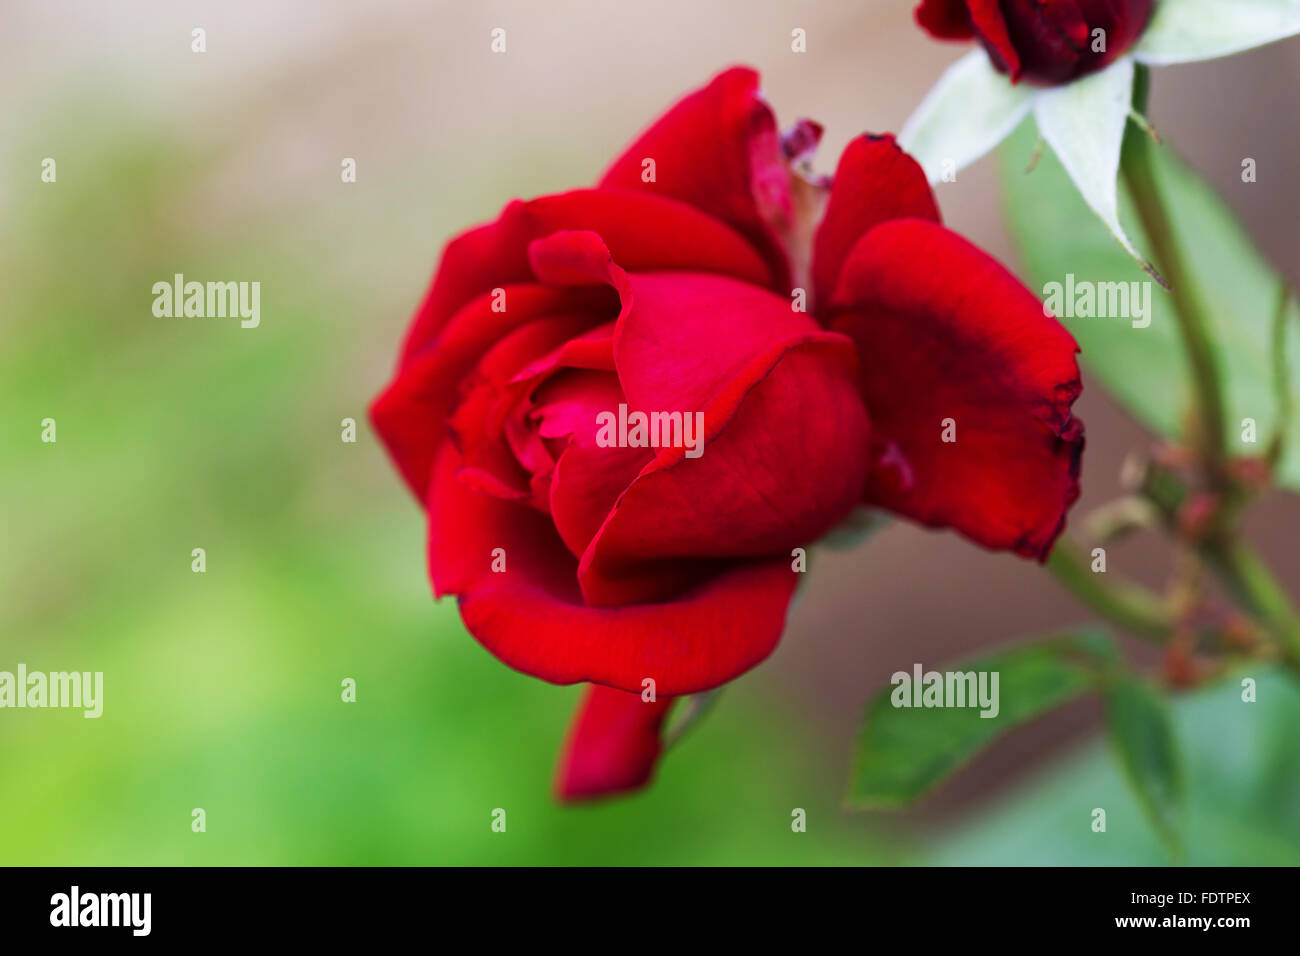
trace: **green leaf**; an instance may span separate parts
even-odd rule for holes
[[[1132,677],[1121,677],[1107,684],[1105,693],[1106,711],[1109,736],[1118,760],[1148,817],[1175,857],[1182,856],[1179,821],[1183,792],[1181,766],[1169,712],[1163,696],[1147,683]]]
[[[1187,782],[1182,833],[1189,865],[1205,867],[1244,866],[1300,866],[1300,749],[1294,741],[1300,722],[1300,684],[1283,668],[1252,662],[1219,683],[1180,694],[1169,701]],[[1170,863],[1168,851],[1158,839],[1107,743],[1099,740],[1051,761],[1000,800],[976,810],[955,829],[929,836],[930,851],[917,863],[948,866],[1162,866]],[[1257,702],[1242,701],[1242,678],[1257,681]],[[1091,830],[1093,808],[1106,810],[1107,833]]]
[[[895,672],[889,688],[877,694],[870,703],[858,743],[847,804],[856,809],[897,808],[911,803],[956,771],[986,745],[1009,730],[1075,698],[1096,685],[1098,668],[1111,669],[1116,658],[1112,640],[1104,631],[1090,630],[1046,639],[990,655],[950,669],[954,672],[988,674],[986,689],[993,690],[992,675],[997,674],[997,716],[983,717],[980,707],[933,707],[895,706],[894,697],[912,689],[899,679],[902,674],[911,680],[913,672]]]
[[[1156,175],[1188,268],[1206,308],[1223,380],[1228,434],[1224,437],[1231,454],[1261,457],[1281,417],[1274,385],[1274,323],[1280,279],[1255,249],[1229,209],[1199,177],[1176,159],[1167,145],[1156,148]],[[1008,224],[1021,255],[1024,278],[1033,290],[1045,296],[1047,283],[1066,283],[1067,275],[1092,283],[1150,281],[1088,210],[1056,157],[1045,151],[1033,173],[1024,173],[1037,141],[1033,125],[1026,123],[999,149],[999,165]],[[1081,345],[1086,387],[1098,381],[1148,427],[1165,436],[1182,436],[1192,405],[1191,382],[1169,295],[1151,282],[1149,326],[1137,329],[1129,318],[1061,317]],[[1300,418],[1293,418],[1287,428],[1277,475],[1281,485],[1300,491]],[[1150,247],[1121,183],[1120,217],[1137,248]],[[1300,336],[1291,335],[1287,343],[1287,381],[1291,394],[1300,393]],[[1243,443],[1242,421],[1255,420],[1257,443]],[[1290,322],[1300,321],[1300,307],[1294,299],[1286,307]],[[1260,188],[1243,182],[1241,189]]]

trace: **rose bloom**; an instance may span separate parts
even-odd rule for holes
[[[922,0],[915,10],[916,21],[932,35],[942,39],[979,39],[997,70],[1008,75],[1013,83],[1023,78],[1037,85],[1062,84],[1105,67],[1132,46],[1148,24],[1154,0]],[[1095,41],[1097,30],[1104,31],[1104,47]]]
[[[455,594],[467,630],[507,665],[554,683],[590,682],[561,763],[556,790],[567,799],[638,787],[651,776],[671,698],[715,688],[764,660],[780,638],[802,564],[794,557],[864,502],[932,527],[950,527],[983,546],[1044,560],[1076,497],[1084,427],[1070,412],[1081,387],[1074,340],[1007,269],[943,226],[922,170],[887,136],[861,136],[847,147],[831,185],[799,174],[821,128],[804,120],[782,138],[752,70],[736,67],[676,104],[615,160],[596,186],[508,205],[497,219],[450,241],[406,336],[393,380],[372,405],[372,421],[427,516],[429,570],[436,595]],[[702,448],[600,441],[598,421],[622,405],[632,412],[702,414]]]

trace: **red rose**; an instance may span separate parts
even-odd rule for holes
[[[1082,75],[1103,68],[1128,49],[1144,30],[1152,12],[1153,0],[922,0],[914,12],[917,20],[931,35],[943,39],[967,39],[978,37],[996,68],[1017,83],[1022,76],[1037,85],[1064,84]]]
[[[942,226],[922,171],[889,137],[860,137],[845,151],[830,194],[792,173],[790,160],[815,145],[821,129],[803,121],[782,141],[753,71],[738,67],[678,103],[616,160],[596,187],[510,204],[497,220],[451,240],[408,333],[394,379],[371,408],[374,425],[428,516],[430,573],[437,595],[456,594],[466,627],[494,654],[517,669],[556,683],[594,682],[571,735],[558,786],[563,796],[586,796],[639,785],[649,778],[670,698],[718,686],[759,663],[776,646],[798,578],[791,550],[809,545],[863,500],[932,526],[954,528],[982,545],[1043,559],[1076,496],[1083,427],[1069,410],[1080,389],[1073,339],[1006,269]],[[697,447],[605,447],[597,421],[616,412],[700,413],[704,437]],[[824,203],[825,214],[811,241],[803,212]],[[956,442],[940,439],[946,418],[955,421]],[[656,703],[640,698],[646,679],[655,681]]]

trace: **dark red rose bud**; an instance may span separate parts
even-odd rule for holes
[[[1105,67],[1128,49],[1137,40],[1150,18],[1154,0],[922,0],[914,12],[918,23],[932,35],[942,39],[978,38],[998,70],[1008,74],[1014,83],[1022,78],[1039,85],[1062,84]]]

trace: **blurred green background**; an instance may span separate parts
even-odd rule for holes
[[[571,2],[541,13],[508,3],[410,13],[401,3],[324,15],[312,5],[125,4],[111,17],[82,3],[6,8],[0,259],[0,515],[0,669],[104,671],[104,717],[88,721],[76,710],[0,710],[0,864],[1168,863],[1095,736],[1095,711],[1079,707],[1037,733],[1020,733],[921,811],[900,817],[841,811],[853,730],[862,702],[900,666],[930,663],[1085,617],[1034,567],[900,524],[845,555],[823,555],[776,658],[725,691],[713,713],[669,755],[647,793],[595,807],[561,808],[549,796],[553,763],[579,689],[553,687],[506,669],[466,636],[451,602],[433,603],[424,571],[422,519],[364,421],[443,240],[510,199],[581,184],[661,106],[726,63],[747,60],[768,71],[784,121],[804,112],[835,120],[822,163],[863,126],[860,105],[880,106],[869,127],[896,126],[954,50],[915,37],[903,2],[862,11],[811,2],[753,5],[737,28],[734,2],[694,15],[690,3],[584,20]],[[1259,704],[1243,707],[1231,686],[1181,700],[1177,714],[1192,779],[1188,863],[1300,863],[1300,696],[1290,682],[1262,676]],[[830,78],[866,68],[844,36],[888,23],[892,32],[871,42],[912,69],[898,89],[837,96],[787,65],[788,24],[811,24]],[[178,271],[193,279],[261,282],[261,328],[242,330],[235,319],[155,319],[150,287]],[[1103,472],[1143,433],[1091,394],[1090,438],[1103,437],[1089,468]],[[519,53],[490,64],[468,40],[504,21]],[[191,26],[208,27],[206,60],[189,52]],[[978,198],[960,214],[974,224],[997,218]],[[1108,808],[1108,834],[1088,830],[1093,806]],[[358,158],[358,183],[339,182],[342,157]],[[358,443],[340,442],[342,418],[358,420]],[[44,156],[58,160],[56,184],[39,181]],[[808,810],[808,832],[791,833],[792,808]],[[45,417],[57,419],[57,444],[39,441]],[[340,681],[357,680],[357,703],[340,702]],[[507,809],[507,833],[491,833],[490,812]],[[190,571],[194,547],[206,549],[207,573]],[[190,832],[194,807],[207,811],[207,832]],[[607,36],[614,49],[591,52],[591,35]],[[1137,564],[1153,564],[1151,545],[1136,545]],[[946,569],[936,603],[933,568]]]

